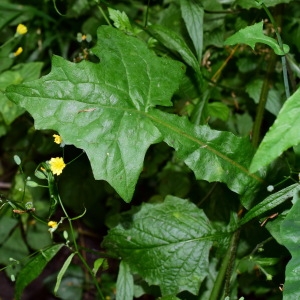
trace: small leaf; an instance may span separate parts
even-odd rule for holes
[[[39,276],[44,269],[48,263],[58,252],[63,246],[63,244],[56,244],[47,249],[43,251],[42,251],[35,256],[22,268],[17,277],[15,289],[15,296],[17,300],[21,300],[21,295],[25,287],[28,285],[35,279]]]
[[[204,10],[200,3],[196,1],[192,0],[180,0],[182,16],[184,20],[189,34],[193,42],[194,46],[196,50],[198,60],[200,63],[202,59],[203,43],[203,24]]]
[[[63,277],[71,262],[73,257],[74,257],[75,253],[71,253],[70,255],[65,261],[57,276],[57,279],[56,284],[54,290],[54,291],[55,296],[59,288],[62,278]]]
[[[278,116],[274,123],[270,128],[260,145],[252,161],[250,168],[250,172],[255,172],[261,168],[267,165],[289,148],[298,145],[300,142],[300,133],[299,135],[300,120],[299,116],[300,112],[300,89],[298,89],[284,104],[278,115]]]
[[[14,155],[14,160],[17,165],[21,165],[21,160],[19,156],[18,155]]]
[[[160,285],[163,296],[170,295],[174,295],[184,290],[187,290],[196,295],[198,293],[200,285],[206,276],[208,271],[208,257],[214,236],[209,222],[203,211],[199,209],[193,204],[187,201],[172,196],[168,196],[163,203],[153,204],[143,204],[138,212],[134,214],[128,213],[124,215],[124,221],[115,228],[110,231],[103,244],[109,251],[118,257],[120,257],[129,265],[132,272],[137,272],[147,281],[149,285]]]
[[[105,259],[103,258],[99,258],[95,260],[94,263],[92,271],[94,275],[95,277],[96,275],[96,274],[103,263],[104,263]]]
[[[245,44],[249,45],[254,51],[255,45],[257,43],[261,43],[266,44],[272,48],[277,55],[284,55],[289,52],[289,46],[285,44],[283,46],[283,51],[280,47],[277,41],[274,39],[263,34],[263,21],[260,22],[240,30],[236,33],[227,39],[224,43],[226,45]]]
[[[116,300],[122,300],[126,299],[130,300],[133,299],[134,293],[134,283],[132,274],[131,274],[129,265],[126,262],[122,261],[121,262],[119,267],[119,271],[116,286]]]
[[[278,192],[271,195],[266,198],[261,202],[255,206],[249,211],[247,212],[245,216],[241,219],[239,224],[242,225],[248,222],[254,218],[270,210],[279,205],[288,199],[293,197],[295,193],[299,192],[300,188],[300,185],[297,183],[278,191]]]

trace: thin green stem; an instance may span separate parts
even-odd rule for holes
[[[101,6],[99,4],[98,7],[102,15],[109,26],[113,26],[112,25],[109,19],[106,15]]]
[[[148,20],[149,10],[150,0],[148,0],[146,12],[145,21],[144,27],[146,28],[148,24]]]
[[[285,91],[286,95],[286,99],[290,97],[290,90],[288,78],[288,73],[287,66],[286,57],[284,54],[282,57],[281,55],[282,65],[283,76]],[[275,20],[270,12],[270,11],[267,6],[263,3],[261,3],[263,9],[264,9],[270,20],[273,25],[277,39],[279,45],[282,51],[283,50],[284,51],[283,47],[283,43],[279,32],[278,29],[278,27]]]
[[[257,109],[256,117],[254,122],[252,134],[252,143],[255,148],[259,146],[261,128],[263,117],[267,100],[269,91],[270,79],[275,67],[276,59],[276,55],[272,52],[268,68],[267,73],[264,80],[260,96],[259,103]]]
[[[70,228],[72,238],[75,250],[75,252],[78,256],[86,269],[87,269],[91,276],[96,287],[98,293],[101,300],[105,300],[104,296],[100,288],[97,280],[91,269],[84,258],[83,257],[80,252],[79,249],[76,239],[73,226],[72,221],[67,212],[65,208],[59,195],[57,195],[60,205],[65,215],[68,220]]]

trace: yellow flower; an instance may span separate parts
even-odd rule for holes
[[[53,133],[54,141],[56,144],[61,144],[62,143],[62,139],[60,135],[54,134]]]
[[[21,47],[19,47],[16,52],[13,53],[13,54],[15,57],[19,55],[23,52],[23,48]]]
[[[52,228],[56,228],[58,226],[57,222],[53,221],[49,221],[48,224],[48,226]]]
[[[27,33],[27,31],[28,31],[26,26],[22,24],[20,24],[17,26],[16,33],[18,35],[23,35]]]
[[[59,175],[61,174],[63,169],[64,169],[66,165],[61,157],[57,157],[55,158],[51,158],[51,160],[49,162],[50,168],[53,174]]]

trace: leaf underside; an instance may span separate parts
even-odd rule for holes
[[[172,106],[171,97],[178,87],[185,69],[184,65],[174,60],[158,57],[139,39],[107,26],[101,26],[98,30],[98,43],[92,50],[94,54],[99,57],[100,63],[96,64],[88,61],[83,61],[77,64],[69,62],[54,55],[52,62],[52,71],[41,79],[16,86],[10,86],[6,92],[8,98],[26,109],[34,117],[36,129],[52,129],[58,131],[66,144],[72,144],[86,151],[91,163],[95,179],[102,179],[108,181],[124,200],[129,202],[134,192],[135,186],[142,168],[145,154],[150,145],[162,141],[166,142],[177,151],[178,156],[195,172],[197,179],[225,182],[230,189],[244,196],[243,203],[246,207],[250,205],[255,187],[262,180],[255,175],[249,174],[248,169],[253,153],[250,142],[226,132],[219,132],[204,126],[194,126],[187,119],[161,112],[154,106]]]

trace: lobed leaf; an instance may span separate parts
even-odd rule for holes
[[[225,182],[229,188],[243,196],[243,205],[250,207],[256,185],[262,181],[259,177],[248,172],[253,150],[249,141],[229,133],[212,130],[205,126],[197,126],[192,124],[185,118],[164,113],[153,106],[171,106],[170,98],[178,87],[184,71],[184,66],[179,62],[155,56],[142,41],[110,27],[103,26],[98,29],[98,42],[92,52],[100,58],[100,63],[96,64],[86,61],[76,64],[54,56],[52,62],[52,71],[41,79],[16,86],[10,86],[7,90],[7,95],[10,99],[28,110],[34,116],[36,129],[52,129],[58,131],[66,144],[72,144],[79,148],[84,149],[89,158],[95,178],[108,181],[124,200],[129,202],[132,198],[137,180],[142,169],[145,153],[150,145],[163,140],[176,150],[179,158],[184,160],[195,173],[198,179]],[[184,52],[187,58],[197,63],[195,56]],[[158,29],[160,33],[168,34],[163,30]]]
[[[278,115],[278,116],[274,123],[270,128],[260,145],[252,161],[250,168],[250,172],[255,172],[262,167],[267,165],[289,148],[298,145],[300,142],[300,137],[299,130],[300,122],[299,118],[300,108],[299,100],[300,96],[300,89],[298,89],[284,104]]]
[[[155,204],[143,204],[138,212],[134,214],[127,214],[123,221],[117,227],[113,228],[105,238],[103,244],[110,252],[123,260],[129,265],[132,272],[137,272],[147,281],[149,285],[159,285],[163,296],[168,295],[175,295],[184,290],[197,294],[201,283],[207,275],[208,269],[208,257],[214,236],[208,220],[204,213],[193,204],[187,201],[172,196],[168,196],[163,203]]]
[[[274,39],[263,34],[263,21],[261,21],[261,22],[247,27],[240,30],[236,33],[228,38],[224,43],[226,45],[245,44],[249,45],[254,50],[256,42],[257,43],[261,43],[266,44],[272,48],[277,55],[285,55],[289,50],[289,46],[285,44],[283,45],[283,49],[281,49],[277,41]]]

